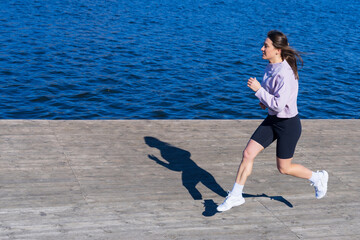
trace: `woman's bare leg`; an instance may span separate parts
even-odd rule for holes
[[[239,206],[245,202],[245,200],[242,195],[242,191],[247,178],[251,174],[254,160],[257,155],[264,149],[261,145],[254,140],[250,139],[243,153],[243,157],[238,170],[236,178],[236,182],[234,185],[233,189],[223,203],[217,207],[217,211],[226,211],[230,209],[235,206]]]
[[[315,188],[315,195],[317,199],[321,199],[322,198],[326,195],[327,189],[327,185],[329,176],[327,172],[324,170],[316,172],[316,173],[303,166],[299,164],[292,164],[291,162],[293,158],[285,159],[277,158],[277,166],[280,173],[289,175],[301,178],[310,180]]]
[[[312,171],[305,167],[299,164],[293,164],[292,161],[293,158],[286,159],[282,159],[277,157],[277,166],[280,173],[297,177],[305,179],[310,179],[312,175]]]
[[[243,158],[238,170],[235,182],[239,184],[240,185],[245,185],[245,183],[249,175],[251,174],[254,160],[257,155],[264,149],[262,145],[261,145],[252,139],[251,138],[243,152]]]

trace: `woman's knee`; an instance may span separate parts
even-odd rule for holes
[[[244,159],[248,160],[253,161],[258,154],[264,149],[262,145],[261,145],[255,141],[251,139],[250,140],[247,145],[243,152],[243,159]]]
[[[287,175],[288,173],[288,168],[283,166],[279,166],[279,164],[277,167],[279,172],[282,174],[283,174]]]
[[[254,159],[253,155],[249,151],[245,149],[243,152],[243,157],[241,162],[239,171],[243,174],[247,176],[249,176],[251,174],[253,165]]]
[[[286,163],[288,162],[284,163],[280,163],[282,162],[278,160],[277,163],[277,167],[279,172],[282,174],[288,175],[289,173],[291,164]]]
[[[252,162],[256,156],[252,151],[247,148],[245,148],[243,152],[243,161]]]

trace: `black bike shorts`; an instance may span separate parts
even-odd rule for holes
[[[273,142],[277,139],[276,153],[277,158],[285,159],[292,158],[294,154],[296,146],[301,134],[301,124],[299,116],[297,115],[291,118],[279,118],[275,115],[268,115],[265,119],[252,135],[251,139],[262,145],[265,148],[269,146]]]

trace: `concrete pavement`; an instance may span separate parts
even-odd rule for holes
[[[357,239],[360,234],[360,150],[359,146],[360,138],[359,120],[302,120],[303,132],[296,151],[294,161],[314,170],[326,169],[330,175],[328,195],[323,199],[317,200],[308,181],[278,174],[275,161],[275,144],[261,153],[255,161],[254,168],[245,188],[246,203],[227,212],[216,213],[216,206],[222,202],[227,190],[231,190],[243,148],[261,120],[123,120],[105,121],[4,120],[0,120],[0,239],[200,239]]]

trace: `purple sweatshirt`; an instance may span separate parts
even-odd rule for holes
[[[283,62],[273,64],[269,63],[265,70],[265,73],[261,84],[261,88],[254,94],[268,109],[269,115],[275,115],[280,118],[290,118],[296,116],[298,113],[297,103],[298,87],[298,80],[295,79],[294,73],[291,67],[285,59]]]

